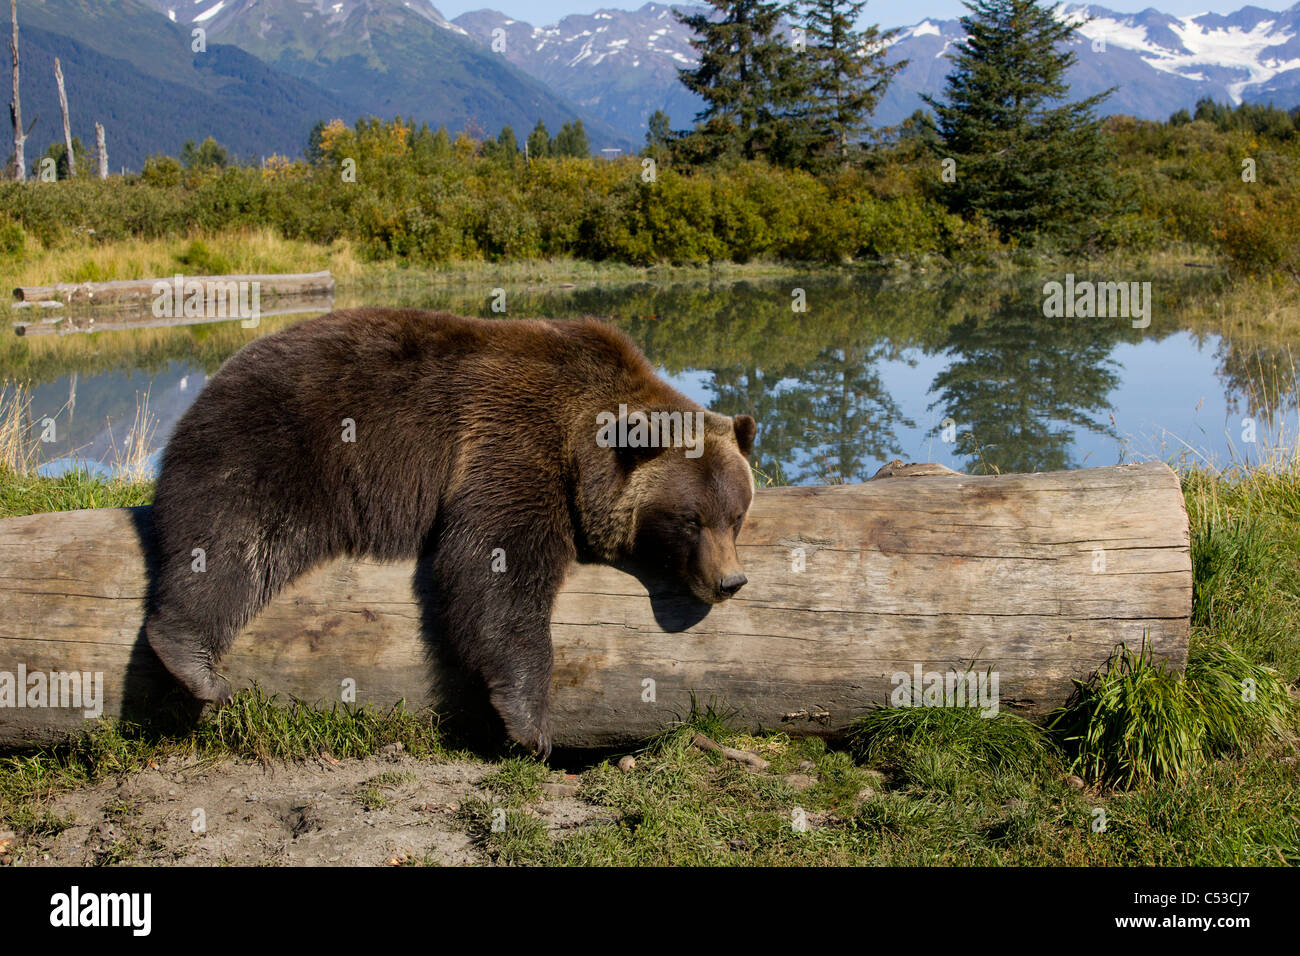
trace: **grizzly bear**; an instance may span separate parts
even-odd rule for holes
[[[346,554],[386,560],[420,558],[432,575],[443,634],[464,666],[480,676],[509,736],[546,758],[551,750],[548,716],[553,651],[549,627],[553,601],[572,561],[632,564],[667,572],[702,602],[720,603],[747,583],[734,545],[754,492],[749,457],[756,429],[753,418],[710,413],[662,382],[628,337],[598,320],[482,320],[417,309],[366,308],[335,311],[251,342],[226,362],[179,422],[164,451],[153,511],[157,565],[145,626],[148,642],[172,674],[198,699],[226,702],[232,691],[215,667],[242,627],[286,584],[326,559]]]

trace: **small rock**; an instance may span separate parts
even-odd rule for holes
[[[575,783],[559,782],[550,782],[542,784],[541,790],[547,796],[560,798],[577,796],[580,790],[580,785]]]
[[[5,829],[0,831],[0,843],[4,843],[16,839],[16,834],[14,830]]]
[[[398,741],[384,746],[379,749],[378,754],[385,756],[396,756],[402,754],[405,749],[403,742]]]
[[[7,855],[0,855],[0,866],[8,866],[12,865],[13,860],[12,856],[5,854]]]
[[[635,758],[629,755],[623,757],[619,760],[617,765],[619,770],[625,773],[629,773],[635,768],[636,764]]]
[[[1077,790],[1083,790],[1086,786],[1085,781],[1077,775],[1070,775],[1066,777],[1065,782],[1070,788]]]
[[[812,773],[816,768],[816,764],[810,760],[805,760],[798,763],[797,770],[802,773]]]
[[[787,774],[782,779],[791,787],[797,791],[801,791],[806,790],[816,785],[817,781],[815,778],[807,774]]]

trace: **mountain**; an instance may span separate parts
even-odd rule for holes
[[[1079,60],[1069,75],[1073,97],[1081,98],[1118,85],[1102,111],[1160,120],[1206,96],[1225,102],[1270,102],[1287,107],[1300,103],[1300,2],[1285,12],[1275,12],[1248,6],[1227,16],[1208,14],[1179,18],[1148,9],[1134,15],[1080,4],[1058,6],[1058,16],[1079,22],[1089,17],[1074,45]],[[677,69],[697,62],[688,31],[671,14],[673,7],[653,2],[633,11],[605,9],[590,15],[569,16],[550,26],[535,26],[487,9],[456,16],[452,23],[483,44],[491,44],[494,29],[503,32],[506,59],[641,142],[649,113],[664,107],[676,128],[687,128],[703,104],[677,82]],[[889,48],[891,61],[908,60],[883,99],[873,120],[880,125],[895,124],[923,105],[921,94],[940,95],[951,63],[947,53],[964,35],[958,20],[928,19],[901,29]]]
[[[228,43],[256,56],[278,70],[338,96],[360,103],[366,112],[387,118],[396,114],[456,130],[472,125],[492,135],[508,123],[522,139],[540,118],[553,131],[574,118],[582,118],[594,147],[630,145],[625,136],[468,36],[464,30],[446,20],[428,0],[148,0],[161,13],[185,29],[204,28],[209,42]]]
[[[1108,47],[1129,51],[1157,73],[1201,84],[1203,89],[1222,87],[1229,102],[1269,102],[1288,107],[1300,104],[1300,2],[1280,13],[1248,5],[1227,16],[1208,13],[1180,19],[1148,9],[1139,14],[1118,14],[1099,7],[1075,6],[1066,8],[1070,17],[1092,16],[1094,20],[1080,29],[1092,41],[1105,36]]]
[[[26,0],[19,6],[24,120],[32,128],[26,151],[30,163],[52,143],[63,138],[52,60],[58,55],[65,75],[72,132],[93,152],[95,122],[104,124],[111,168],[139,168],[150,152],[176,153],[185,140],[214,136],[238,156],[255,158],[273,153],[299,154],[317,117],[357,113],[357,105],[278,71],[237,48],[215,44],[203,55],[192,54],[188,34],[136,0]]]
[[[1227,17],[1209,13],[1180,19],[1151,9],[1134,14],[1119,13],[1094,5],[1060,5],[1057,16],[1081,24],[1074,46],[1078,60],[1068,76],[1073,97],[1080,98],[1117,86],[1102,111],[1160,120],[1206,96],[1221,102],[1272,102],[1285,108],[1300,104],[1300,8],[1300,3],[1280,13],[1247,6]],[[921,93],[941,94],[949,63],[947,51],[965,36],[958,20],[930,20],[903,29],[891,49],[892,58],[910,61],[885,96],[877,115],[878,122],[893,123],[922,106]]]
[[[92,147],[96,120],[106,126],[111,167],[138,167],[151,152],[175,152],[183,141],[213,135],[240,157],[300,153],[312,125],[321,118],[398,115],[456,130],[470,126],[491,134],[508,122],[521,139],[540,118],[553,132],[575,116],[583,119],[594,147],[636,147],[643,141],[647,116],[664,108],[676,128],[688,128],[703,104],[679,83],[677,71],[696,62],[690,33],[663,3],[570,16],[550,26],[535,26],[488,9],[465,13],[449,22],[429,0],[21,0],[24,118],[37,121],[27,148],[32,159],[62,135],[51,67],[54,55],[61,57],[68,85],[73,132]],[[1300,3],[1281,13],[1248,6],[1228,15],[1176,17],[1151,9],[1131,14],[1080,4],[1058,6],[1058,16],[1082,22],[1071,79],[1074,98],[1117,86],[1104,111],[1162,119],[1206,96],[1228,102],[1300,103]],[[895,124],[922,105],[922,93],[941,94],[951,62],[947,54],[963,35],[958,21],[931,18],[901,29],[890,46],[890,58],[909,60],[876,110],[876,124]],[[206,53],[191,50],[191,30],[206,31]]]
[[[505,59],[608,122],[639,145],[643,143],[648,115],[662,108],[679,128],[688,127],[704,102],[678,82],[678,69],[696,63],[695,53],[689,42],[693,32],[676,20],[669,5],[649,3],[634,11],[601,10],[589,15],[571,15],[550,26],[536,27],[487,9],[459,15],[451,22],[482,43],[491,45],[494,30],[501,30]]]

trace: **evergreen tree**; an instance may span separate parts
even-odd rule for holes
[[[324,135],[327,123],[323,120],[318,120],[310,132],[307,146],[304,151],[304,155],[307,162],[314,166],[322,165],[325,160],[323,145]]]
[[[539,119],[538,123],[528,136],[526,142],[528,156],[533,159],[546,158],[552,154],[552,147],[550,134],[543,122]]]
[[[646,145],[649,149],[661,151],[669,148],[674,138],[670,118],[665,111],[659,109],[649,116],[647,124]]]
[[[54,159],[56,175],[59,180],[71,179],[67,161],[66,146],[62,141],[54,141],[49,147],[43,156],[38,158],[33,162],[31,174],[33,178],[39,178],[41,171],[41,164],[43,159]],[[79,137],[74,136],[72,140],[73,154],[76,170],[80,171],[78,175],[86,175],[92,167],[84,146]]]
[[[519,152],[519,148],[516,136],[511,126],[505,125],[500,132],[496,142],[500,151],[508,157],[512,158]]]
[[[520,151],[517,140],[512,128],[505,124],[496,139],[488,138],[483,141],[480,147],[480,153],[484,158],[495,159],[508,164],[514,162]]]
[[[945,104],[924,96],[937,115],[943,155],[956,160],[956,180],[945,184],[941,193],[952,211],[962,215],[983,214],[1005,237],[1072,233],[1077,240],[1086,240],[1091,232],[1088,223],[1112,202],[1113,185],[1106,171],[1104,138],[1095,110],[1113,89],[1075,103],[1065,103],[1069,91],[1063,75],[1076,59],[1074,53],[1057,47],[1071,40],[1077,25],[1056,19],[1052,9],[1031,0],[967,0],[968,15],[960,19],[968,37],[956,45],[955,67],[946,80]]]
[[[809,105],[805,113],[808,127],[842,159],[847,155],[850,143],[866,129],[868,120],[893,77],[908,64],[906,60],[887,64],[887,43],[897,35],[897,29],[881,33],[875,24],[862,30],[854,29],[868,0],[809,0],[803,13],[807,47],[803,58],[808,63],[805,94]]]
[[[227,150],[223,147],[212,137],[207,137],[197,148],[193,140],[186,140],[182,147],[179,157],[186,169],[223,168],[228,165],[228,157]]]
[[[722,142],[713,152],[735,148],[747,159],[755,158],[777,137],[783,99],[787,98],[792,54],[778,34],[782,18],[791,11],[791,4],[758,0],[708,0],[721,17],[705,12],[687,14],[675,9],[674,16],[696,33],[690,44],[700,53],[697,68],[679,70],[679,77],[686,87],[705,99],[706,107],[695,119],[704,126],[699,135]]]
[[[565,123],[556,137],[552,145],[552,155],[556,156],[577,157],[582,158],[589,157],[591,152],[589,141],[581,120],[576,120],[572,123]]]

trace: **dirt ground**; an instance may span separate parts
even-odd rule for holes
[[[410,864],[469,865],[489,863],[457,812],[468,798],[492,801],[493,795],[480,784],[491,768],[481,763],[417,760],[396,748],[380,756],[342,760],[324,757],[302,762],[269,764],[228,758],[217,762],[175,758],[156,768],[55,797],[49,809],[73,823],[55,836],[36,838],[7,850],[20,865],[192,865],[361,866]],[[578,779],[556,774],[545,795],[524,811],[538,814],[555,836],[613,818],[609,811],[577,798]]]

